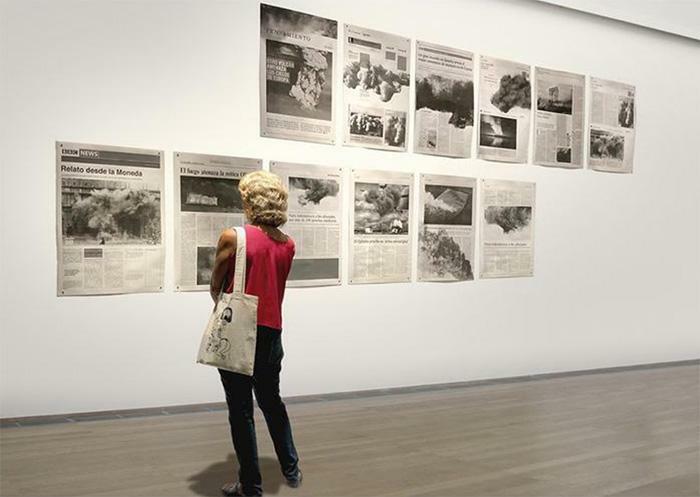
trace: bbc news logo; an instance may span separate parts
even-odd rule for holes
[[[90,150],[80,149],[80,155],[81,157],[92,158],[99,158],[99,151],[94,150]]]
[[[72,149],[64,148],[62,151],[62,156],[67,157],[80,157],[87,158],[96,159],[100,157],[99,151],[95,150],[85,149]]]

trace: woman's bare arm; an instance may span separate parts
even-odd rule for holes
[[[214,302],[216,303],[226,276],[229,258],[235,254],[237,244],[236,231],[233,229],[226,229],[221,234],[218,242],[217,247],[210,285],[210,294]]]

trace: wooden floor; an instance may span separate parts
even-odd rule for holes
[[[302,488],[294,490],[284,486],[262,418],[258,417],[258,434],[265,491],[267,495],[340,496],[388,495],[393,496],[599,496],[699,496],[699,413],[700,367],[693,365],[384,396],[288,405],[305,478]],[[225,412],[215,412],[1,429],[1,495],[47,495],[140,496],[219,495],[220,484],[233,478],[235,469]]]

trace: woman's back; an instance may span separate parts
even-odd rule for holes
[[[252,225],[245,225],[246,239],[246,278],[245,293],[258,296],[258,325],[281,330],[282,326],[281,308],[287,279],[295,252],[295,247],[292,239],[278,231],[268,234],[262,229]],[[235,268],[235,253],[229,257],[228,282],[227,292],[231,292],[233,287],[233,276]]]

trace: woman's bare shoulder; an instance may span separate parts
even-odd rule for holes
[[[231,247],[236,248],[237,235],[236,230],[232,228],[229,228],[222,231],[219,238],[219,247]]]

